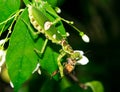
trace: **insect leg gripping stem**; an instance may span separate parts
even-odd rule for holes
[[[30,33],[35,40],[38,36],[38,34],[42,33],[38,31],[36,33],[32,28],[25,20],[21,18],[21,19],[25,24],[28,28]],[[46,39],[41,50],[40,51],[36,49],[34,49],[34,50],[37,54],[41,56],[43,54],[47,44],[48,40],[49,39]]]
[[[61,59],[66,55],[66,51],[65,53],[63,50],[61,50],[59,55],[57,59],[57,63],[59,68],[61,78],[62,77],[64,76],[63,70],[63,67],[61,63]]]
[[[44,53],[48,40],[49,39],[46,39],[40,52],[42,55]]]
[[[35,48],[34,51],[41,57],[43,54],[45,50],[48,40],[49,39],[46,39],[43,45],[41,50],[39,52],[39,50]]]
[[[61,16],[56,15],[52,12],[47,9],[46,10],[48,13],[56,18],[57,19],[53,21],[53,24],[55,24],[62,20],[63,21],[69,24],[74,24],[74,22],[72,21],[70,21],[60,17]]]

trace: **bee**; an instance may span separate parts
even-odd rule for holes
[[[64,65],[64,73],[66,74],[70,74],[74,69],[76,64],[76,60],[74,60],[71,58],[67,58],[67,62],[66,62],[62,65]],[[56,75],[56,74],[60,72],[57,70],[53,72],[51,76],[52,77]]]
[[[67,58],[67,61],[64,65],[64,72],[67,74],[71,73],[74,69],[76,64],[76,60],[75,60],[71,58]]]

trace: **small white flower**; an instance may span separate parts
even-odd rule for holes
[[[74,53],[76,53],[76,52],[80,54],[79,56],[83,56],[84,52],[80,50],[74,50]],[[78,57],[75,59],[78,60],[80,58]]]
[[[83,41],[87,43],[91,41],[90,40],[89,37],[85,34],[83,35],[82,36]]]
[[[89,61],[87,57],[86,56],[82,56],[82,58],[76,62],[78,63],[76,64],[85,65],[89,62]]]
[[[40,67],[40,66],[39,62],[36,67],[33,71],[32,74],[36,72],[37,70],[38,74],[41,74],[41,71],[39,67]]]
[[[13,81],[10,81],[10,85],[13,89],[14,87],[14,86],[12,82]]]
[[[79,52],[82,57],[82,58],[78,60],[76,64],[81,65],[86,65],[89,61],[87,57],[85,55],[84,57],[84,52],[80,50],[76,50],[73,52]]]
[[[3,65],[5,61],[6,51],[2,50],[0,50],[0,67]]]

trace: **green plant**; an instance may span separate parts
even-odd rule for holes
[[[68,34],[65,30],[64,25],[63,27],[62,21],[66,22],[68,24],[72,27],[79,32],[80,36],[87,42],[89,42],[89,38],[82,32],[73,25],[73,22],[64,19],[59,16],[54,10],[50,4],[45,1],[41,0],[34,0],[31,2],[27,0],[23,0],[26,6],[25,9],[19,9],[20,7],[20,0],[8,0],[8,2],[1,0],[0,3],[2,3],[0,6],[3,10],[0,11],[1,17],[0,24],[1,32],[0,30],[0,35],[4,32],[8,30],[8,32],[5,38],[1,40],[0,44],[1,54],[1,61],[0,69],[6,60],[6,64],[10,78],[10,82],[13,87],[14,85],[14,90],[17,91],[25,81],[29,79],[29,78],[34,72],[38,71],[39,75],[43,71],[40,69],[44,69],[48,74],[48,76],[52,77],[56,80],[60,80],[59,79],[64,77],[64,73],[71,74],[77,64],[84,64],[83,60],[84,62],[85,60],[85,65],[88,61],[88,59],[83,55],[83,51],[78,51],[73,50],[71,46],[68,44],[67,39],[67,34]],[[94,85],[96,86],[96,85],[101,84],[97,81],[95,85],[92,81],[88,83],[85,83],[84,86],[89,86],[93,89],[93,92],[102,92],[103,91],[102,87],[98,90],[96,91],[96,87],[94,90]],[[9,45],[7,49],[5,49],[5,43],[6,43],[9,42]],[[7,2],[7,8],[3,8]],[[51,43],[48,44],[46,43],[50,40]],[[6,12],[3,16],[2,12]],[[8,12],[9,7],[10,11]],[[58,7],[57,10],[59,10]],[[41,51],[38,50],[40,49]]]

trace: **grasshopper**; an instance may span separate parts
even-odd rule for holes
[[[33,26],[37,31],[37,34],[42,33],[44,36],[45,34],[46,39],[44,47],[41,52],[42,54],[44,51],[44,49],[46,45],[48,40],[50,40],[54,43],[60,45],[61,45],[62,49],[61,48],[60,53],[57,59],[57,63],[59,68],[59,71],[62,78],[64,75],[63,69],[64,71],[64,69],[70,72],[74,69],[76,62],[82,58],[82,55],[78,52],[74,52],[74,51],[70,45],[68,43],[65,36],[64,37],[56,27],[56,25],[60,23],[61,21],[62,20],[66,22],[71,25],[73,23],[70,21],[68,21],[60,17],[52,11],[55,11],[52,8],[47,2],[40,0],[41,1],[36,1],[36,3],[34,4],[29,4],[27,5],[28,9],[29,17],[30,21]],[[65,67],[64,68],[62,64],[61,63],[61,59],[65,56],[67,55],[69,59],[68,62],[71,61],[71,63],[65,63]],[[56,19],[52,20],[45,14],[49,14],[55,18]],[[72,67],[71,70],[67,70],[70,69],[67,67]],[[45,7],[47,6],[48,8]]]

